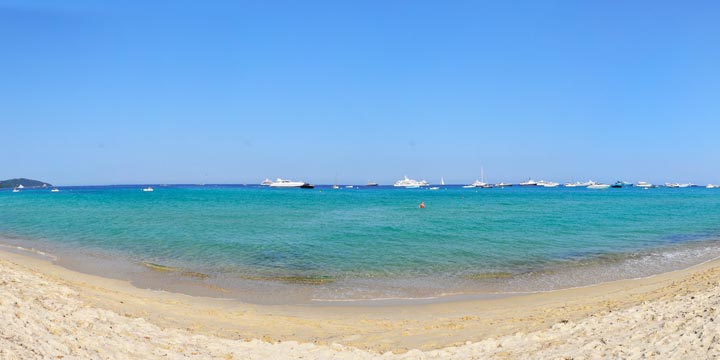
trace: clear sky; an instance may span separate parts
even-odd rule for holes
[[[333,1],[0,1],[0,178],[30,177],[61,185],[140,183],[256,183],[265,178],[282,177],[316,183],[363,183],[372,180],[387,184],[405,175],[434,182],[468,183],[478,177],[483,166],[488,182],[518,182],[526,179],[628,181],[720,183],[720,3],[713,1]]]

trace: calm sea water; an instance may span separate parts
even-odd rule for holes
[[[46,190],[0,191],[0,243],[42,250],[54,255],[59,263],[72,268],[130,280],[141,286],[197,294],[231,297],[262,303],[304,303],[315,301],[430,298],[460,294],[482,295],[548,290],[653,274],[684,267],[720,256],[720,189],[613,189],[525,188],[465,189],[450,186],[436,191],[425,189],[367,188],[334,190],[327,187],[311,189],[272,189],[255,186],[157,186],[153,193],[140,192],[140,186],[62,188],[58,194]],[[427,208],[417,208],[422,200]]]

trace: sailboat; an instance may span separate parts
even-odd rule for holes
[[[445,178],[441,177],[441,185],[444,186],[445,184],[444,179]]]

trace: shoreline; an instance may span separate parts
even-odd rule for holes
[[[405,304],[401,306],[346,306],[254,305],[227,299],[200,297],[138,288],[125,281],[105,278],[73,271],[40,259],[0,250],[0,270],[10,265],[76,291],[77,299],[87,306],[120,314],[131,319],[141,318],[162,328],[183,329],[193,334],[229,339],[259,339],[272,343],[292,341],[322,345],[337,344],[370,351],[376,355],[388,351],[403,353],[416,350],[431,351],[515,334],[549,330],[558,325],[579,321],[592,317],[694,293],[712,291],[720,278],[720,263],[718,259],[684,269],[640,279],[621,280],[591,286],[514,296],[500,299],[470,300],[425,304]]]
[[[216,276],[211,273],[198,272],[190,267],[180,267],[143,261],[133,262],[128,259],[86,249],[79,253],[60,247],[56,248],[49,243],[23,244],[23,238],[0,237],[0,251],[4,251],[45,260],[65,269],[93,276],[127,282],[138,288],[154,291],[161,291],[199,297],[208,297],[261,306],[361,307],[410,306],[500,299],[566,290],[579,289],[625,280],[640,280],[689,268],[720,259],[715,244],[718,240],[712,239],[649,250],[644,254],[632,254],[624,256],[610,255],[616,259],[611,262],[591,258],[584,264],[525,274],[520,273],[513,276],[513,284],[504,288],[488,283],[478,282],[475,289],[464,289],[452,288],[440,293],[406,297],[328,298],[308,296],[304,300],[294,295],[289,295],[284,291],[307,291],[319,285],[267,280],[267,284],[247,284],[238,287],[218,281],[207,281]],[[626,271],[637,265],[629,261],[645,257],[655,264],[645,269]],[[694,253],[693,256],[660,265],[664,257],[675,252],[686,254]],[[589,282],[588,273],[611,270],[614,274],[601,277]],[[557,282],[558,278],[576,276],[581,273],[582,282],[575,279],[576,284]],[[278,292],[284,296],[271,300],[261,298]],[[553,284],[551,288],[543,288],[542,282]],[[247,291],[256,286],[265,288],[258,291]],[[513,289],[520,282],[524,282],[524,288]],[[661,253],[660,259],[649,258]],[[625,269],[615,274],[615,269]],[[703,249],[705,254],[697,256]],[[643,261],[645,266],[649,261]]]

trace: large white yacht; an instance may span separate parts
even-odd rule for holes
[[[278,178],[277,177],[276,181],[270,183],[269,187],[288,188],[302,187],[306,187],[310,184],[303,182],[294,181]]]
[[[404,176],[404,178],[405,179],[396,181],[393,186],[398,187],[415,188],[423,186],[428,186],[428,182],[424,180],[420,181],[410,179],[406,176]]]

